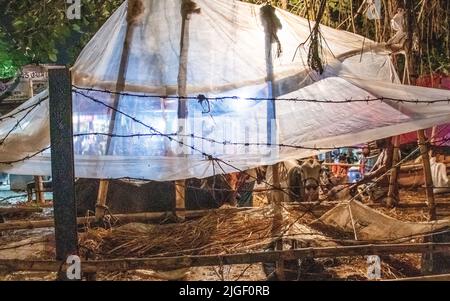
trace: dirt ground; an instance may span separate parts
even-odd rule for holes
[[[268,279],[268,273],[261,263],[260,264],[243,265],[190,268],[169,273],[158,272],[147,270],[139,270],[122,273],[97,273],[96,280],[145,281],[155,281],[171,279],[175,277],[184,280],[192,281],[205,280],[252,281]],[[367,257],[341,257],[339,258],[327,258],[308,262],[308,268],[301,269],[300,273],[296,264],[292,265],[287,264],[288,273],[290,280],[367,280]],[[21,259],[53,259],[54,249],[53,228],[45,229],[11,231],[0,233],[0,259],[10,258]],[[381,257],[381,271],[382,279],[394,279],[421,275],[421,254],[404,254]],[[428,220],[428,213],[426,208],[420,209],[406,209],[396,208],[392,209],[376,208],[383,213],[403,221],[421,222]],[[40,273],[19,272],[0,276],[0,280],[38,280],[51,281],[56,279],[56,273]],[[402,190],[400,194],[401,203],[425,203],[426,197],[424,189],[417,190]],[[43,213],[35,214],[27,219],[41,219],[52,215],[50,209]],[[450,195],[436,196],[436,202],[450,202]],[[441,211],[440,218],[449,218],[449,214]],[[264,204],[263,198],[259,198],[257,203]],[[420,242],[419,238],[414,242]]]

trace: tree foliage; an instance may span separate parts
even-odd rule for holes
[[[24,62],[72,64],[81,50],[106,20],[124,0],[82,0],[81,20],[69,20],[66,16],[68,5],[65,0],[28,0],[14,1],[0,0],[0,26],[0,62],[9,65],[19,64]],[[444,73],[448,73],[450,52],[449,47],[449,22],[450,0],[406,0],[413,2],[414,38],[414,57],[416,61],[414,73],[422,74],[437,70]],[[325,12],[320,22],[335,28],[352,31],[379,42],[386,42],[392,35],[390,21],[399,6],[403,6],[405,0],[382,0],[382,18],[378,20],[371,20],[366,17],[362,8],[365,0],[327,0]],[[272,4],[282,7],[293,13],[312,20],[316,18],[321,0],[273,0]],[[252,3],[265,4],[268,0],[243,0]]]
[[[68,20],[66,13],[70,5],[64,0],[30,0],[12,1],[0,0],[0,7],[4,8],[0,13],[0,19],[3,30],[9,32],[9,37],[0,37],[4,43],[9,43],[10,47],[14,48],[32,62],[39,63],[54,63],[54,62],[71,64],[84,46],[107,19],[124,0],[81,0],[81,19]]]

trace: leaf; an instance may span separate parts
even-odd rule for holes
[[[77,32],[81,33],[81,29],[79,25],[77,24],[73,24],[72,27],[73,30]]]
[[[13,26],[17,28],[18,27],[20,27],[25,23],[21,20],[16,20],[13,22]]]
[[[51,53],[49,54],[49,58],[52,62],[56,62],[57,60],[57,55],[53,53]]]

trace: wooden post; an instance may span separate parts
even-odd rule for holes
[[[130,49],[136,23],[143,11],[141,5],[143,4],[139,1],[129,1],[127,9],[127,24],[124,42],[120,59],[117,82],[116,83],[115,92],[123,92],[125,89],[126,80],[125,76],[128,69]],[[97,220],[103,219],[106,207],[106,198],[108,190],[108,180],[100,180],[99,191],[95,214]],[[112,109],[108,133],[114,136],[116,127],[117,112]],[[113,153],[115,141],[112,136],[108,136],[106,146],[106,155],[112,155]],[[114,95],[113,107],[118,110],[122,95],[118,93]]]
[[[106,204],[108,191],[109,184],[109,180],[100,180],[98,194],[96,206],[95,211],[95,215],[96,221],[98,221],[102,220],[105,214],[105,212],[107,208]]]
[[[180,180],[182,181],[176,181],[175,184],[176,199],[175,200],[175,212],[174,212],[176,216],[180,222],[184,221],[186,217],[186,210],[185,201],[186,189],[185,185],[186,181],[184,180]]]
[[[433,126],[432,129],[431,137],[430,141],[431,145],[434,145],[436,141],[438,132],[438,130],[437,132],[438,128],[437,126]]]
[[[192,14],[200,13],[200,9],[196,7],[196,4],[189,0],[182,0],[180,13],[181,11],[182,18],[180,44],[180,50],[179,65],[177,81],[178,96],[183,97],[187,97],[187,72],[189,48],[190,34],[189,30],[190,20]],[[180,180],[175,182],[175,214],[182,222],[185,218],[185,212],[186,208],[185,204],[186,188],[186,180]],[[185,99],[178,99],[178,132],[180,135],[179,140],[185,142],[184,136],[186,129],[186,119],[188,115],[188,110]],[[183,149],[186,149],[183,144]]]
[[[433,188],[433,184],[431,172],[430,161],[428,150],[427,141],[425,134],[425,130],[418,130],[418,141],[420,149],[422,159],[424,175],[425,179],[427,202],[429,213],[429,220],[436,220],[436,211],[434,195]],[[434,254],[430,252],[431,253],[423,253],[422,258],[422,271],[425,273],[432,273],[434,269]],[[425,237],[423,242],[434,242],[433,236],[429,237]]]
[[[434,194],[433,189],[433,184],[431,172],[430,161],[428,150],[427,141],[425,134],[425,130],[418,130],[418,138],[421,155],[422,157],[426,188],[427,204],[429,208],[429,220],[436,220],[436,211]]]
[[[49,77],[49,90],[51,153],[52,176],[53,186],[53,200],[55,227],[56,260],[66,260],[69,255],[78,255],[77,216],[75,198],[75,185],[73,138],[71,77],[69,69],[65,67],[52,67],[48,69]]]
[[[434,253],[448,253],[450,249],[450,243],[431,244],[429,243],[415,243],[413,244],[381,244],[349,246],[327,247],[312,247],[281,251],[257,252],[250,253],[202,255],[192,255],[169,257],[137,258],[128,258],[82,261],[83,271],[89,273],[102,271],[103,272],[115,272],[135,270],[139,269],[170,270],[185,268],[210,266],[244,264],[253,264],[263,262],[272,262],[282,258],[285,260],[292,260],[308,258],[360,257],[366,255],[379,255],[379,256],[410,253],[415,254],[423,252],[428,249],[432,249]],[[0,270],[12,272],[15,271],[57,271],[62,268],[67,268],[67,264],[62,265],[61,262],[52,260],[28,260],[0,259]]]
[[[409,84],[415,84],[415,62],[413,50],[414,41],[415,20],[415,16],[414,5],[413,1],[405,1],[406,17],[406,25],[407,37],[405,53],[405,60],[406,58],[405,67],[406,75],[403,80],[405,83],[405,77]]]
[[[393,136],[393,147],[392,166],[389,181],[389,189],[388,193],[387,202],[388,207],[392,207],[397,205],[399,200],[398,187],[398,172],[399,168],[397,165],[399,161],[399,148],[400,138],[399,136],[395,136],[394,138]]]
[[[41,205],[45,204],[45,200],[44,189],[43,180],[42,176],[36,176],[34,177],[35,183],[36,201],[36,203]]]
[[[278,29],[271,18],[277,18],[271,5],[268,4],[261,9],[261,13],[264,17],[265,43],[265,53],[268,95],[269,98],[273,98],[277,96],[274,92],[274,77],[273,56],[272,45],[275,41],[274,37]],[[269,145],[273,145],[277,144],[276,111],[276,103],[274,99],[267,101],[267,142]],[[280,191],[276,190],[273,193],[274,217],[273,216],[272,235],[275,236],[281,236],[281,231],[280,233],[283,218],[281,204],[282,201]],[[277,164],[272,167],[272,175],[273,181],[272,185],[276,188],[280,189],[279,164]],[[276,273],[278,280],[285,280],[284,265],[284,260],[282,259],[276,261]],[[283,241],[281,237],[276,243],[275,250],[281,251],[283,248]],[[272,146],[272,151],[278,152],[278,149]]]
[[[36,203],[42,206],[45,202],[44,190],[43,185],[43,180],[41,176],[34,176],[35,187]],[[34,97],[33,82],[31,78],[28,82],[29,94],[29,98]],[[31,200],[29,195],[28,197],[28,201],[32,201],[32,191],[31,193]]]

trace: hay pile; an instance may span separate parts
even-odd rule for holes
[[[86,234],[81,237],[80,241],[81,249],[88,253],[99,255],[104,258],[127,257],[142,257],[192,255],[225,254],[246,252],[265,249],[281,235],[286,238],[294,238],[304,246],[327,246],[336,245],[319,232],[301,223],[306,218],[303,214],[292,209],[282,208],[281,214],[276,212],[272,206],[268,206],[241,212],[219,211],[213,212],[199,219],[189,221],[179,224],[157,225],[138,224],[134,223],[109,230],[99,229],[89,229]],[[275,223],[274,216],[282,217]]]

